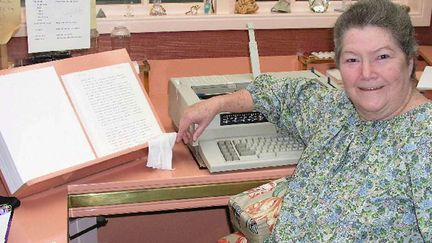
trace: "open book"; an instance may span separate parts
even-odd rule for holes
[[[113,51],[78,57],[20,68],[0,71],[0,134],[0,166],[3,181],[10,193],[16,196],[24,196],[62,184],[119,164],[124,163],[146,155],[144,149],[150,139],[163,133],[159,121],[125,50]]]

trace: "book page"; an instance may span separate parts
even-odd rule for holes
[[[32,0],[25,0],[26,19],[28,40],[28,47],[29,53],[49,51],[57,51],[90,48],[90,4],[88,0],[52,0],[48,1]]]
[[[139,145],[145,144],[149,139],[163,133],[149,104],[147,99],[129,63],[124,63],[68,74],[62,76],[63,81],[88,135],[98,157],[104,156]]]
[[[24,182],[63,169],[95,159],[94,155],[76,115],[70,103],[55,69],[51,66],[45,68],[4,75],[0,75],[0,131],[16,167]]]

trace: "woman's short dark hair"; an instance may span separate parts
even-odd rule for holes
[[[389,0],[359,0],[359,1],[346,10],[337,20],[334,29],[335,60],[338,67],[340,63],[340,57],[343,46],[342,41],[346,32],[350,29],[354,27],[360,28],[370,26],[374,26],[383,28],[389,31],[401,49],[406,54],[407,61],[417,57],[417,45],[414,28],[411,21],[407,8],[398,4],[393,3]]]

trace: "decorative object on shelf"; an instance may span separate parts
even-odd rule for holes
[[[130,4],[126,4],[126,13],[123,15],[126,17],[133,17],[134,15],[133,6],[133,2],[132,0],[128,3]]]
[[[312,11],[316,13],[323,13],[327,11],[329,4],[329,0],[309,0],[309,6]]]
[[[204,0],[204,14],[210,14],[214,13],[214,9],[213,0]]]
[[[152,8],[150,10],[150,15],[153,16],[159,16],[166,15],[166,11],[164,7],[161,4],[161,0],[154,0]]]
[[[290,13],[291,11],[290,3],[289,0],[280,0],[272,7],[271,12],[277,12],[286,13]]]
[[[311,52],[311,56],[316,58],[319,59],[334,59],[335,55],[334,51],[320,51],[316,52]]]
[[[238,14],[251,14],[256,13],[259,8],[255,0],[236,0],[235,7],[235,13]]]
[[[96,14],[96,18],[106,18],[106,15],[102,9],[99,9],[98,13]]]
[[[130,49],[130,44],[131,34],[127,27],[123,26],[115,26],[110,35],[111,37],[111,44],[112,50],[116,49],[120,49],[125,48],[129,53]]]
[[[189,15],[197,15],[198,13],[198,11],[200,7],[199,5],[194,5],[190,8],[191,9],[184,14]]]
[[[349,8],[352,3],[352,1],[350,0],[342,0],[342,8],[344,11]]]
[[[401,3],[402,8],[404,8],[409,14],[410,10],[410,6],[405,4]]]
[[[343,12],[347,10],[350,6],[352,3],[352,1],[350,0],[342,0],[342,3],[340,8],[335,8],[335,11],[339,12]]]

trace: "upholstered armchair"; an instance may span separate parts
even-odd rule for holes
[[[282,203],[282,201],[288,189],[287,182],[288,178],[284,177],[238,194],[231,197],[229,203],[230,220],[236,232],[233,233],[218,240],[218,243],[246,243],[263,242],[266,237],[271,233],[277,219]]]

